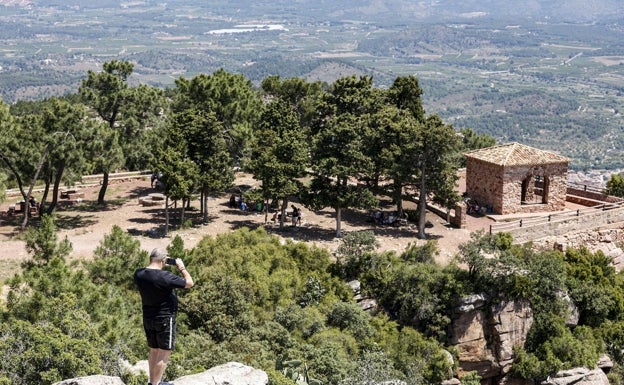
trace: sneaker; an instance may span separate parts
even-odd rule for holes
[[[173,383],[169,382],[162,382],[162,381],[158,384],[161,385],[174,385]]]

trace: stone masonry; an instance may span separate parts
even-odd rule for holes
[[[566,181],[569,159],[551,152],[541,150],[517,143],[512,143],[473,151],[466,153],[466,192],[469,198],[476,200],[481,207],[491,207],[492,211],[499,214],[526,213],[556,211],[565,209],[566,196]]]

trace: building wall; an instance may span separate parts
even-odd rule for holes
[[[486,206],[491,205],[494,212],[501,213],[503,209],[504,183],[503,176],[503,167],[472,158],[466,158],[466,192],[470,198],[474,199],[482,206]]]
[[[466,191],[469,197],[475,199],[482,206],[491,205],[494,212],[500,214],[543,212],[564,210],[566,198],[566,180],[568,166],[567,162],[541,165],[532,167],[522,166],[505,167],[472,158],[467,158],[466,175]],[[549,178],[548,198],[546,203],[522,204],[522,182],[527,178],[532,178],[535,174]],[[533,199],[533,181],[530,181],[528,195],[524,197]]]

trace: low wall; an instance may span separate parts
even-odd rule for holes
[[[511,233],[514,239],[514,243],[524,243],[549,236],[560,236],[570,232],[578,231],[590,228],[597,228],[607,225],[620,222],[624,222],[624,207],[620,207],[607,210],[596,209],[591,212],[584,212],[576,216],[572,216],[552,220],[537,224],[533,224],[523,227],[518,226],[504,231]]]
[[[455,205],[454,209],[450,211],[449,218],[451,225],[457,228],[466,228],[467,224],[467,209],[466,205],[460,203]],[[427,204],[427,210],[433,213],[446,220],[447,218],[447,209],[436,206],[431,204]]]

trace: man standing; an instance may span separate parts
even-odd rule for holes
[[[149,266],[137,269],[134,274],[134,280],[138,287],[142,300],[143,324],[150,352],[148,360],[149,374],[149,385],[171,385],[166,382],[161,382],[162,377],[174,346],[175,338],[175,324],[178,307],[178,300],[174,288],[191,288],[194,284],[192,278],[186,269],[183,262],[180,258],[174,260],[169,258],[163,250],[155,249],[150,254]],[[174,262],[182,277],[163,269],[167,261]]]

